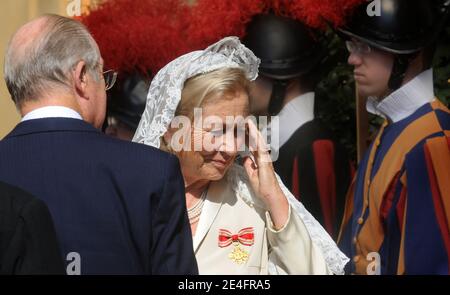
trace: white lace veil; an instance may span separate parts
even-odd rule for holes
[[[160,148],[160,139],[168,129],[181,98],[181,93],[186,80],[196,75],[207,73],[222,68],[238,68],[244,70],[247,78],[251,81],[255,80],[258,74],[258,69],[260,61],[251,51],[241,44],[237,37],[227,37],[203,50],[191,52],[175,59],[158,72],[151,83],[147,98],[146,108],[132,141]],[[303,221],[313,242],[322,252],[330,271],[335,274],[343,274],[345,265],[349,260],[337,247],[335,243],[322,227],[293,195],[289,192],[278,177],[281,186],[293,210]],[[229,171],[227,176],[234,189],[247,203],[254,202],[251,194],[251,190],[248,186],[249,182],[245,181],[246,176],[234,168]],[[274,262],[269,261],[269,272],[274,273]]]
[[[134,136],[133,141],[160,148],[160,139],[165,133],[175,115],[176,109],[181,99],[181,93],[186,80],[199,74],[204,74],[222,68],[238,68],[244,70],[247,78],[251,81],[257,78],[260,60],[251,51],[241,44],[237,37],[227,37],[212,45],[204,50],[196,51],[186,54],[172,61],[159,71],[152,81],[148,93],[146,106],[137,130]]]

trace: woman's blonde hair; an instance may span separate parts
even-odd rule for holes
[[[175,112],[175,116],[185,116],[193,120],[194,113],[194,109],[201,107],[210,101],[218,97],[225,99],[233,98],[236,92],[244,91],[248,94],[250,81],[247,79],[243,70],[236,68],[223,68],[204,74],[202,74],[189,78],[184,84],[181,96],[181,100]],[[165,142],[163,138],[161,138],[160,148],[166,151],[170,151],[170,149]],[[233,103],[231,99],[229,103]]]

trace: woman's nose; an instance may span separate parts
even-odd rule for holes
[[[236,152],[236,139],[232,136],[223,136],[223,141],[222,141],[218,151],[221,152],[228,153],[226,154],[231,154]]]

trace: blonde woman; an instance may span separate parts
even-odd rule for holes
[[[237,120],[230,126],[226,118],[246,118],[249,110],[248,84],[257,77],[259,61],[252,52],[243,46],[236,37],[228,37],[202,51],[191,52],[174,60],[161,70],[153,80],[148,94],[147,105],[135,136],[134,141],[160,148],[173,153],[178,157],[185,183],[186,201],[193,239],[193,245],[200,274],[342,274],[347,259],[320,225],[281,183],[275,173],[264,141],[255,124],[249,119],[242,125]],[[253,148],[252,157],[245,157],[242,165],[237,164],[238,151],[245,145],[244,138],[236,135],[247,133],[251,136],[249,143]]]

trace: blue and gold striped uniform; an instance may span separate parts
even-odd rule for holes
[[[373,252],[378,253],[380,258],[380,274],[449,274],[450,256],[450,146],[448,138],[450,134],[450,112],[438,99],[419,107],[412,115],[392,124],[385,122],[361,163],[354,181],[351,186],[347,197],[345,213],[339,239],[340,248],[352,259],[347,267],[349,272],[360,274],[368,274],[367,269],[374,265],[368,257],[373,257]]]

